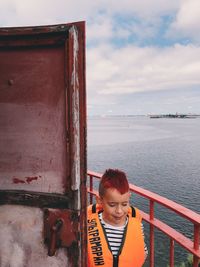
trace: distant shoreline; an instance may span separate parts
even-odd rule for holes
[[[180,118],[182,119],[187,118],[192,119],[190,118],[195,118],[200,117],[200,115],[188,114],[166,114],[162,115],[163,114],[159,115],[149,115],[150,118]]]
[[[105,114],[101,115],[97,114],[99,115],[89,115],[86,117],[91,118],[106,118],[125,117],[125,118],[132,117],[141,117],[158,118],[200,118],[200,114],[155,114],[149,115],[151,114],[145,115],[146,114],[134,115],[125,115],[121,114],[113,115],[108,114],[110,115]]]

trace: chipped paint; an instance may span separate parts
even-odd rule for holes
[[[13,179],[13,183],[18,184],[23,183],[27,183],[23,180],[15,177]]]
[[[64,194],[65,190],[63,187],[63,183],[61,183],[59,179],[55,179],[55,177],[62,177],[62,180],[64,180],[63,172],[57,171],[43,171],[45,172],[38,171],[37,173],[25,171],[20,171],[16,170],[16,172],[12,174],[13,173],[5,172],[6,173],[0,172],[0,189],[3,190],[30,190],[35,192],[52,193]],[[32,180],[29,184],[30,179],[26,180],[29,177],[36,177],[37,175],[38,179],[31,179]]]
[[[29,184],[33,181],[37,181],[39,177],[40,178],[41,178],[40,174],[38,178],[38,176],[29,177],[25,177],[25,179],[18,178],[14,177],[13,179],[13,183],[16,184],[26,184],[24,183]]]
[[[73,147],[73,154],[72,177],[72,184],[71,186],[72,190],[78,190],[80,185],[80,121],[79,114],[80,110],[79,103],[79,81],[78,76],[79,78],[78,71],[78,52],[79,48],[78,43],[78,32],[75,26],[74,27],[73,25],[69,31],[71,38],[73,41],[73,68],[71,80],[72,94],[72,122],[74,138]]]
[[[38,177],[36,176],[34,177],[26,177],[26,181],[29,185],[32,181],[37,180],[38,180]]]

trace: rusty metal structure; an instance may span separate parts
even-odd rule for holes
[[[86,266],[86,207],[87,203],[86,182],[86,105],[85,72],[85,22],[77,22],[68,24],[45,26],[9,28],[0,28],[0,207],[2,211],[0,215],[0,228],[5,222],[4,214],[10,208],[10,215],[20,208],[24,215],[15,220],[8,215],[9,227],[20,227],[24,233],[23,224],[23,217],[26,218],[26,206],[31,211],[36,209],[41,214],[42,226],[39,231],[41,242],[44,246],[45,257],[59,258],[59,251],[62,250],[67,259],[65,266]],[[30,234],[35,225],[26,225]],[[30,257],[34,253],[27,255],[25,250],[24,255]],[[46,265],[42,263],[37,267]]]

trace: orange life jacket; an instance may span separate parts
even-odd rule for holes
[[[120,251],[117,257],[113,257],[112,253],[109,248],[107,239],[104,233],[104,231],[99,219],[98,213],[102,211],[98,204],[88,206],[88,267],[102,266],[107,267],[141,267],[145,261],[144,240],[141,225],[141,216],[137,208],[129,207],[128,218],[129,216],[127,225],[125,229],[124,236],[120,250]]]

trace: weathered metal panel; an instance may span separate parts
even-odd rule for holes
[[[0,231],[0,238],[5,237],[3,233],[7,231],[9,240],[14,241],[22,256],[20,266],[31,266],[36,258],[38,267],[43,266],[86,266],[87,257],[86,250],[86,204],[86,106],[85,81],[85,26],[84,22],[68,24],[37,27],[11,28],[0,28],[0,35],[0,206],[0,226],[6,231]],[[64,228],[59,233],[64,233],[64,238],[61,242],[61,247],[56,245],[54,260],[47,256],[48,248],[43,244],[44,238],[43,233],[48,233],[55,228],[52,224],[52,219],[44,221],[44,208],[62,219]],[[37,241],[33,238],[33,245],[30,249],[31,235],[38,235]],[[27,228],[24,228],[22,213],[27,221]],[[28,230],[28,234],[20,238],[20,233]],[[36,222],[37,214],[39,222],[28,225],[28,221]],[[72,239],[67,240],[67,229]],[[0,258],[4,253],[0,245]],[[4,260],[5,264],[10,264],[9,258]],[[14,229],[19,229],[18,235],[14,234]],[[7,219],[3,218],[3,213],[7,214]],[[30,258],[30,253],[35,256]],[[12,213],[16,215],[14,220]],[[49,228],[47,224],[51,221]]]
[[[51,192],[62,193],[65,191],[66,179],[66,157],[68,157],[66,150],[65,107],[65,103],[64,60],[64,52],[63,47],[54,47],[48,48],[42,47],[22,49],[13,48],[10,50],[0,50],[0,130],[0,188],[3,189],[14,189],[29,190],[43,192]]]

